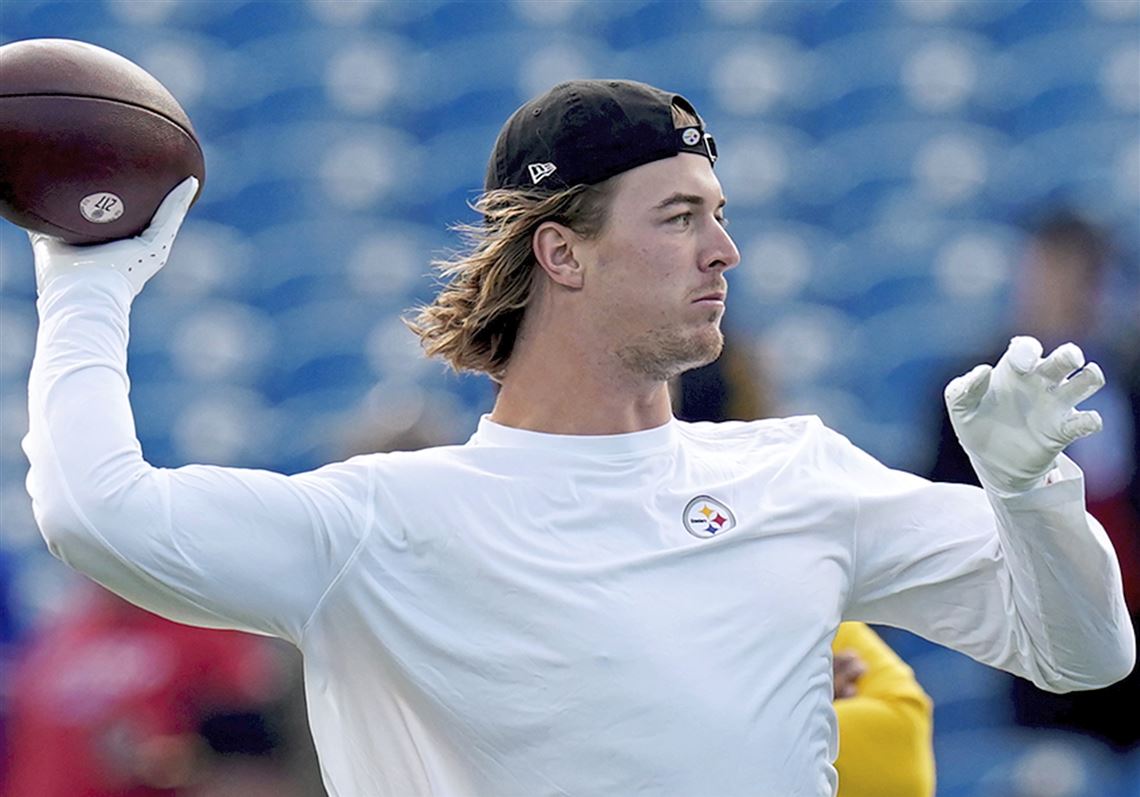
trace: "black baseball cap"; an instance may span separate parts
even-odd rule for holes
[[[681,96],[639,82],[624,80],[577,80],[561,83],[517,109],[502,127],[489,162],[484,189],[523,189],[553,192],[581,184],[595,184],[633,168],[687,151],[702,155],[715,164],[717,146],[690,102]],[[672,111],[674,103],[698,119],[697,125],[676,129]]]

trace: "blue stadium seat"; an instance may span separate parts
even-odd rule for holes
[[[342,438],[346,421],[357,414],[366,398],[372,383],[361,382],[354,384],[340,384],[323,387],[315,386],[303,392],[297,392],[275,406],[281,428],[289,430],[289,434],[278,441],[274,455],[281,469],[290,473],[312,469],[343,457],[348,440]]]
[[[272,381],[272,395],[279,397],[286,403],[295,398],[313,393],[363,397],[369,387],[375,380],[368,359],[362,352],[355,350],[345,350],[314,355],[288,368],[277,378]]]
[[[19,297],[25,300],[34,300],[36,290],[34,264],[31,248],[25,231],[0,218],[0,295],[15,298]]]
[[[1091,97],[1098,96],[1106,60],[1122,47],[1135,47],[1140,26],[1134,24],[1101,24],[1055,30],[1029,36],[1009,45],[995,71],[1000,79],[993,100],[1012,113],[1011,131],[1025,136],[1055,124],[1073,121],[1088,113],[1099,113],[1108,107],[1091,105],[1087,100],[1079,104],[1070,112],[1061,106],[1063,100],[1081,99],[1083,93]],[[1036,113],[1019,120],[1017,113],[1039,98],[1050,93],[1055,93],[1055,100],[1046,99],[1044,107]],[[1037,3],[1038,7],[1080,6],[1080,3]],[[1055,104],[1052,117],[1043,111]]]
[[[273,312],[284,311],[317,299],[366,298],[376,316],[402,308],[431,291],[430,260],[459,241],[442,229],[391,221],[379,222],[366,215],[317,216],[316,218],[268,228],[252,238],[251,248],[258,265],[249,276],[244,300]]]
[[[314,121],[340,117],[347,122],[355,118],[374,119],[380,113],[385,124],[412,124],[415,108],[421,103],[424,57],[412,42],[387,32],[371,32],[309,26],[292,29],[248,41],[233,52],[246,74],[237,76],[245,118],[266,123],[290,121]],[[342,86],[356,91],[343,94],[336,89]]]
[[[486,159],[494,146],[499,130],[499,123],[489,124],[482,122],[452,127],[424,142],[425,154],[418,181],[418,192],[422,201],[448,209],[451,214],[446,224],[463,215],[465,204],[483,188],[486,170]]]
[[[735,222],[730,226],[742,255],[741,266],[728,275],[733,297],[729,308],[738,301],[754,304],[779,304],[805,295],[825,303],[847,294],[846,287],[852,279],[857,280],[859,275],[849,268],[843,256],[844,250],[839,238],[826,228],[787,220],[755,225],[755,229],[739,233]]]
[[[895,3],[885,2],[860,2],[860,0],[839,0],[839,2],[827,4],[813,21],[814,34],[822,42],[826,42],[849,35],[853,32],[873,31],[884,28],[893,29],[909,22]]]
[[[524,87],[538,76],[526,72],[535,55],[552,47],[573,54],[589,72],[575,77],[607,77],[611,54],[606,44],[597,38],[572,35],[556,30],[537,35],[532,31],[517,30],[505,32],[485,33],[475,32],[433,47],[415,91],[424,115],[421,120],[433,135],[446,125],[465,125],[482,122],[500,122],[530,95]],[[541,91],[567,76],[553,75],[535,90]]]
[[[1052,2],[1048,0],[1028,0],[1030,2],[983,4],[1006,7],[1006,13],[990,21],[985,27],[987,34],[1002,45],[1010,45],[1035,36],[1054,32],[1067,33],[1098,21],[1089,10],[1090,2]]]
[[[191,0],[184,0],[180,4],[179,12],[170,22],[180,24],[195,24],[205,27],[212,33],[223,37],[232,46],[238,47],[252,38],[303,29],[311,25],[312,21],[304,2],[286,3],[247,2],[243,0],[222,0],[218,8],[209,8],[216,3],[202,3]]]
[[[1135,122],[1126,120],[1099,120],[1095,118],[1050,129],[1021,141],[994,173],[992,190],[1007,203],[1019,202],[1025,205],[1052,203],[1069,203],[1110,219],[1116,218],[1128,206],[1116,189],[1123,157],[1140,142]],[[1128,209],[1122,219],[1135,219],[1134,210]]]
[[[980,37],[951,29],[907,26],[859,31],[821,45],[812,54],[815,63],[814,78],[805,88],[805,93],[813,105],[812,128],[817,135],[830,135],[846,129],[879,122],[898,121],[945,115],[957,117],[969,111],[977,80],[983,80],[990,57],[988,43]],[[934,89],[942,88],[942,94],[931,95],[930,107],[923,106],[921,93],[911,97],[908,84],[917,90],[929,85]],[[950,81],[956,77],[963,82],[957,94],[947,94],[955,85]],[[960,75],[948,71],[955,67],[965,71]]]
[[[722,156],[717,165],[717,172],[730,204],[728,212],[742,218],[756,207],[784,204],[799,201],[813,203],[828,192],[840,177],[829,177],[818,165],[816,148],[812,139],[794,127],[734,119],[710,127]]]
[[[173,376],[163,376],[145,380],[137,380],[132,385],[132,403],[134,407],[137,433],[147,460],[158,467],[175,467],[199,461],[188,455],[184,441],[179,441],[179,435],[188,433],[180,428],[180,423],[191,409],[203,402],[228,403],[240,411],[247,403],[248,390],[186,380]],[[242,449],[235,458],[225,463],[237,466],[254,467],[272,467],[273,452],[264,446],[261,450]]]
[[[278,362],[287,371],[293,370],[314,359],[331,355],[363,356],[363,350],[367,336],[380,320],[390,316],[379,313],[375,304],[367,300],[342,295],[338,298],[314,300],[277,313],[282,348]]]
[[[837,133],[823,141],[832,162],[844,164],[846,181],[852,188],[867,183],[886,182],[896,184],[909,183],[915,176],[916,158],[926,152],[928,146],[941,140],[962,141],[977,149],[986,165],[1000,160],[1009,145],[1007,138],[993,128],[952,120],[923,120],[865,125]],[[989,172],[983,172],[983,179]]]
[[[814,45],[822,34],[820,22],[831,10],[829,4],[811,3],[768,2],[768,0],[703,0],[701,26],[710,30],[745,31],[757,30],[791,36],[802,43],[810,46]],[[657,7],[647,4],[646,17],[661,13]],[[656,6],[665,6],[670,4],[659,0]]]
[[[411,28],[419,40],[445,49],[456,39],[474,35],[514,34],[526,28],[525,21],[515,12],[510,3],[468,3],[451,0],[447,2],[433,2],[429,12],[416,20]]]
[[[101,4],[89,3],[47,2],[39,0],[6,0],[3,7],[3,18],[0,22],[0,42],[57,35],[63,35],[59,32],[70,30],[85,32],[100,28],[108,23],[106,10]]]
[[[953,301],[938,297],[900,305],[868,318],[853,331],[864,344],[856,348],[846,376],[852,389],[861,391],[875,417],[910,424],[918,431],[930,425],[934,413],[940,412],[939,395],[947,375],[956,372],[963,360],[989,349],[1002,320],[998,309],[967,300]]]
[[[736,30],[694,29],[687,25],[671,35],[624,51],[615,60],[615,74],[652,83],[683,94],[695,104],[707,118],[717,120],[715,128],[720,129],[726,117],[761,120],[765,123],[782,123],[796,117],[809,94],[806,90],[810,76],[810,65],[803,47],[790,37]],[[698,60],[687,56],[698,53],[706,55]]]
[[[1010,728],[985,728],[940,734],[935,738],[935,751],[938,764],[938,797],[1032,797],[1043,794],[1065,797],[1122,797],[1129,786],[1122,773],[1122,762],[1105,748],[1088,738],[1060,732]]]

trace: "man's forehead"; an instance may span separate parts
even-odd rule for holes
[[[691,153],[682,153],[675,156],[651,162],[627,171],[620,176],[620,191],[625,193],[640,204],[656,206],[680,197],[699,198],[703,202],[715,206],[724,203],[723,191],[710,163],[706,158]]]

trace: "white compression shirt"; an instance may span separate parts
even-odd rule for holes
[[[29,485],[38,521],[54,554],[125,597],[162,615],[188,623],[250,630],[290,639],[302,650],[309,712],[327,789],[332,797],[435,795],[619,795],[827,797],[837,788],[829,644],[841,619],[855,619],[903,627],[1054,690],[1096,687],[1124,676],[1135,655],[1117,562],[1101,526],[1084,512],[1080,470],[1064,459],[1061,481],[1013,498],[989,498],[978,488],[939,484],[886,468],[811,417],[744,423],[668,425],[632,434],[590,437],[556,436],[502,427],[485,418],[466,446],[366,456],[297,476],[205,466],[158,470],[145,463],[134,433],[125,373],[129,287],[112,271],[62,276],[40,299],[41,326],[30,384]]]

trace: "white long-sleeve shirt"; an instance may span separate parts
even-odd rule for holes
[[[244,629],[284,637],[302,649],[310,720],[331,797],[434,795],[753,795],[822,797],[834,794],[836,738],[829,645],[841,619],[897,625],[1055,690],[1101,687],[1122,677],[1133,667],[1135,648],[1114,553],[1101,526],[1084,511],[1082,474],[1064,459],[1061,481],[1013,498],[997,498],[970,486],[937,484],[885,467],[811,417],[745,423],[685,424],[613,436],[559,436],[503,427],[484,418],[467,445],[359,457],[297,476],[205,466],[158,470],[144,461],[134,432],[125,367],[130,289],[119,274],[93,270],[59,277],[39,299],[41,325],[30,383],[29,486],[39,524],[54,554],[142,607],[187,623]]]

